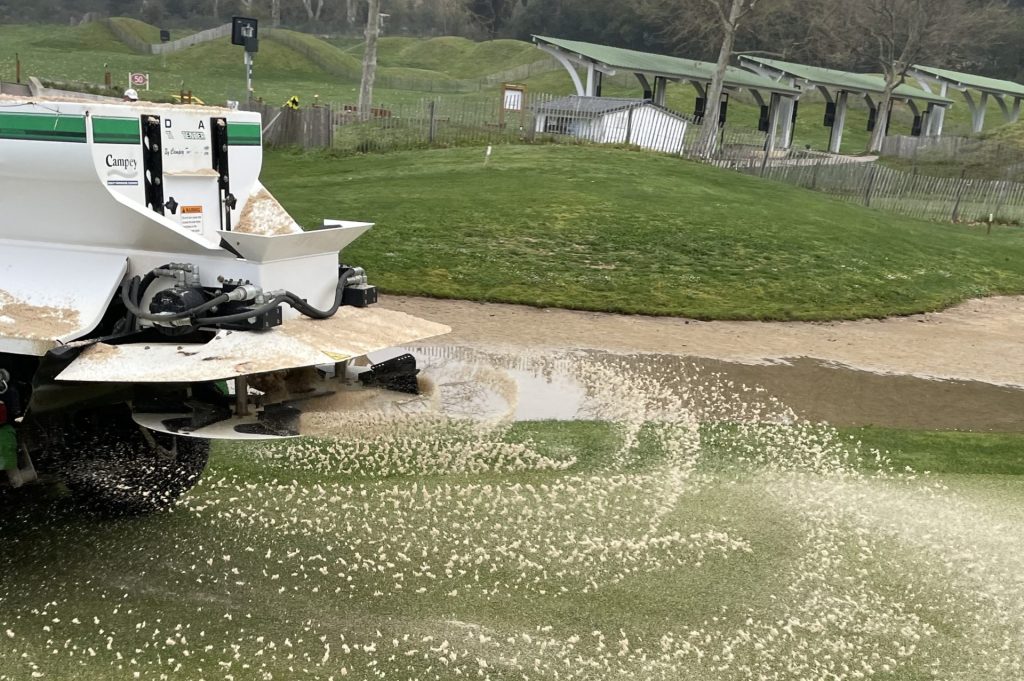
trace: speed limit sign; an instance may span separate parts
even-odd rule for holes
[[[149,73],[131,72],[129,75],[129,83],[132,88],[140,88],[144,87],[147,91],[149,88]]]

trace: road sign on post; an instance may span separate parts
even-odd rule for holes
[[[241,17],[236,16],[232,18],[232,44],[247,47],[250,40],[254,41],[258,40],[258,20],[253,18]]]
[[[147,91],[150,89],[150,81],[148,73],[134,72],[130,72],[128,78],[130,88],[136,89],[144,87]]]
[[[243,46],[245,50],[244,62],[246,67],[246,91],[248,100],[253,99],[253,56],[258,50],[258,19],[237,16],[232,18],[232,44]]]

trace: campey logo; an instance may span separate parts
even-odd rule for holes
[[[105,158],[105,163],[108,168],[107,176],[116,176],[126,178],[136,177],[138,173],[138,163],[136,159],[132,158],[123,158],[108,154]]]

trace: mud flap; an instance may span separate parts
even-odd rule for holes
[[[360,374],[359,379],[365,387],[377,387],[393,391],[416,395],[420,394],[417,378],[419,371],[416,365],[415,357],[409,353],[372,365],[370,369]]]

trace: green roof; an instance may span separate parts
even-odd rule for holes
[[[850,92],[881,95],[884,91],[885,81],[882,76],[875,74],[862,74],[799,64],[742,54],[741,59],[781,72],[814,85],[820,85]],[[895,96],[902,99],[912,99],[941,104],[952,104],[952,100],[911,85],[900,84],[894,92]]]
[[[1024,97],[1024,86],[1014,82],[967,74],[954,71],[919,65],[914,65],[912,69],[928,76],[951,83],[956,86],[970,88],[998,95],[1011,95],[1015,97]]]
[[[615,69],[673,80],[683,80],[709,83],[716,65],[711,63],[643,52],[571,40],[566,40],[536,35],[532,37],[537,44],[546,44],[577,55],[582,58]],[[739,68],[728,67],[724,81],[725,88],[742,88],[772,93],[798,94],[798,90],[787,85]]]

